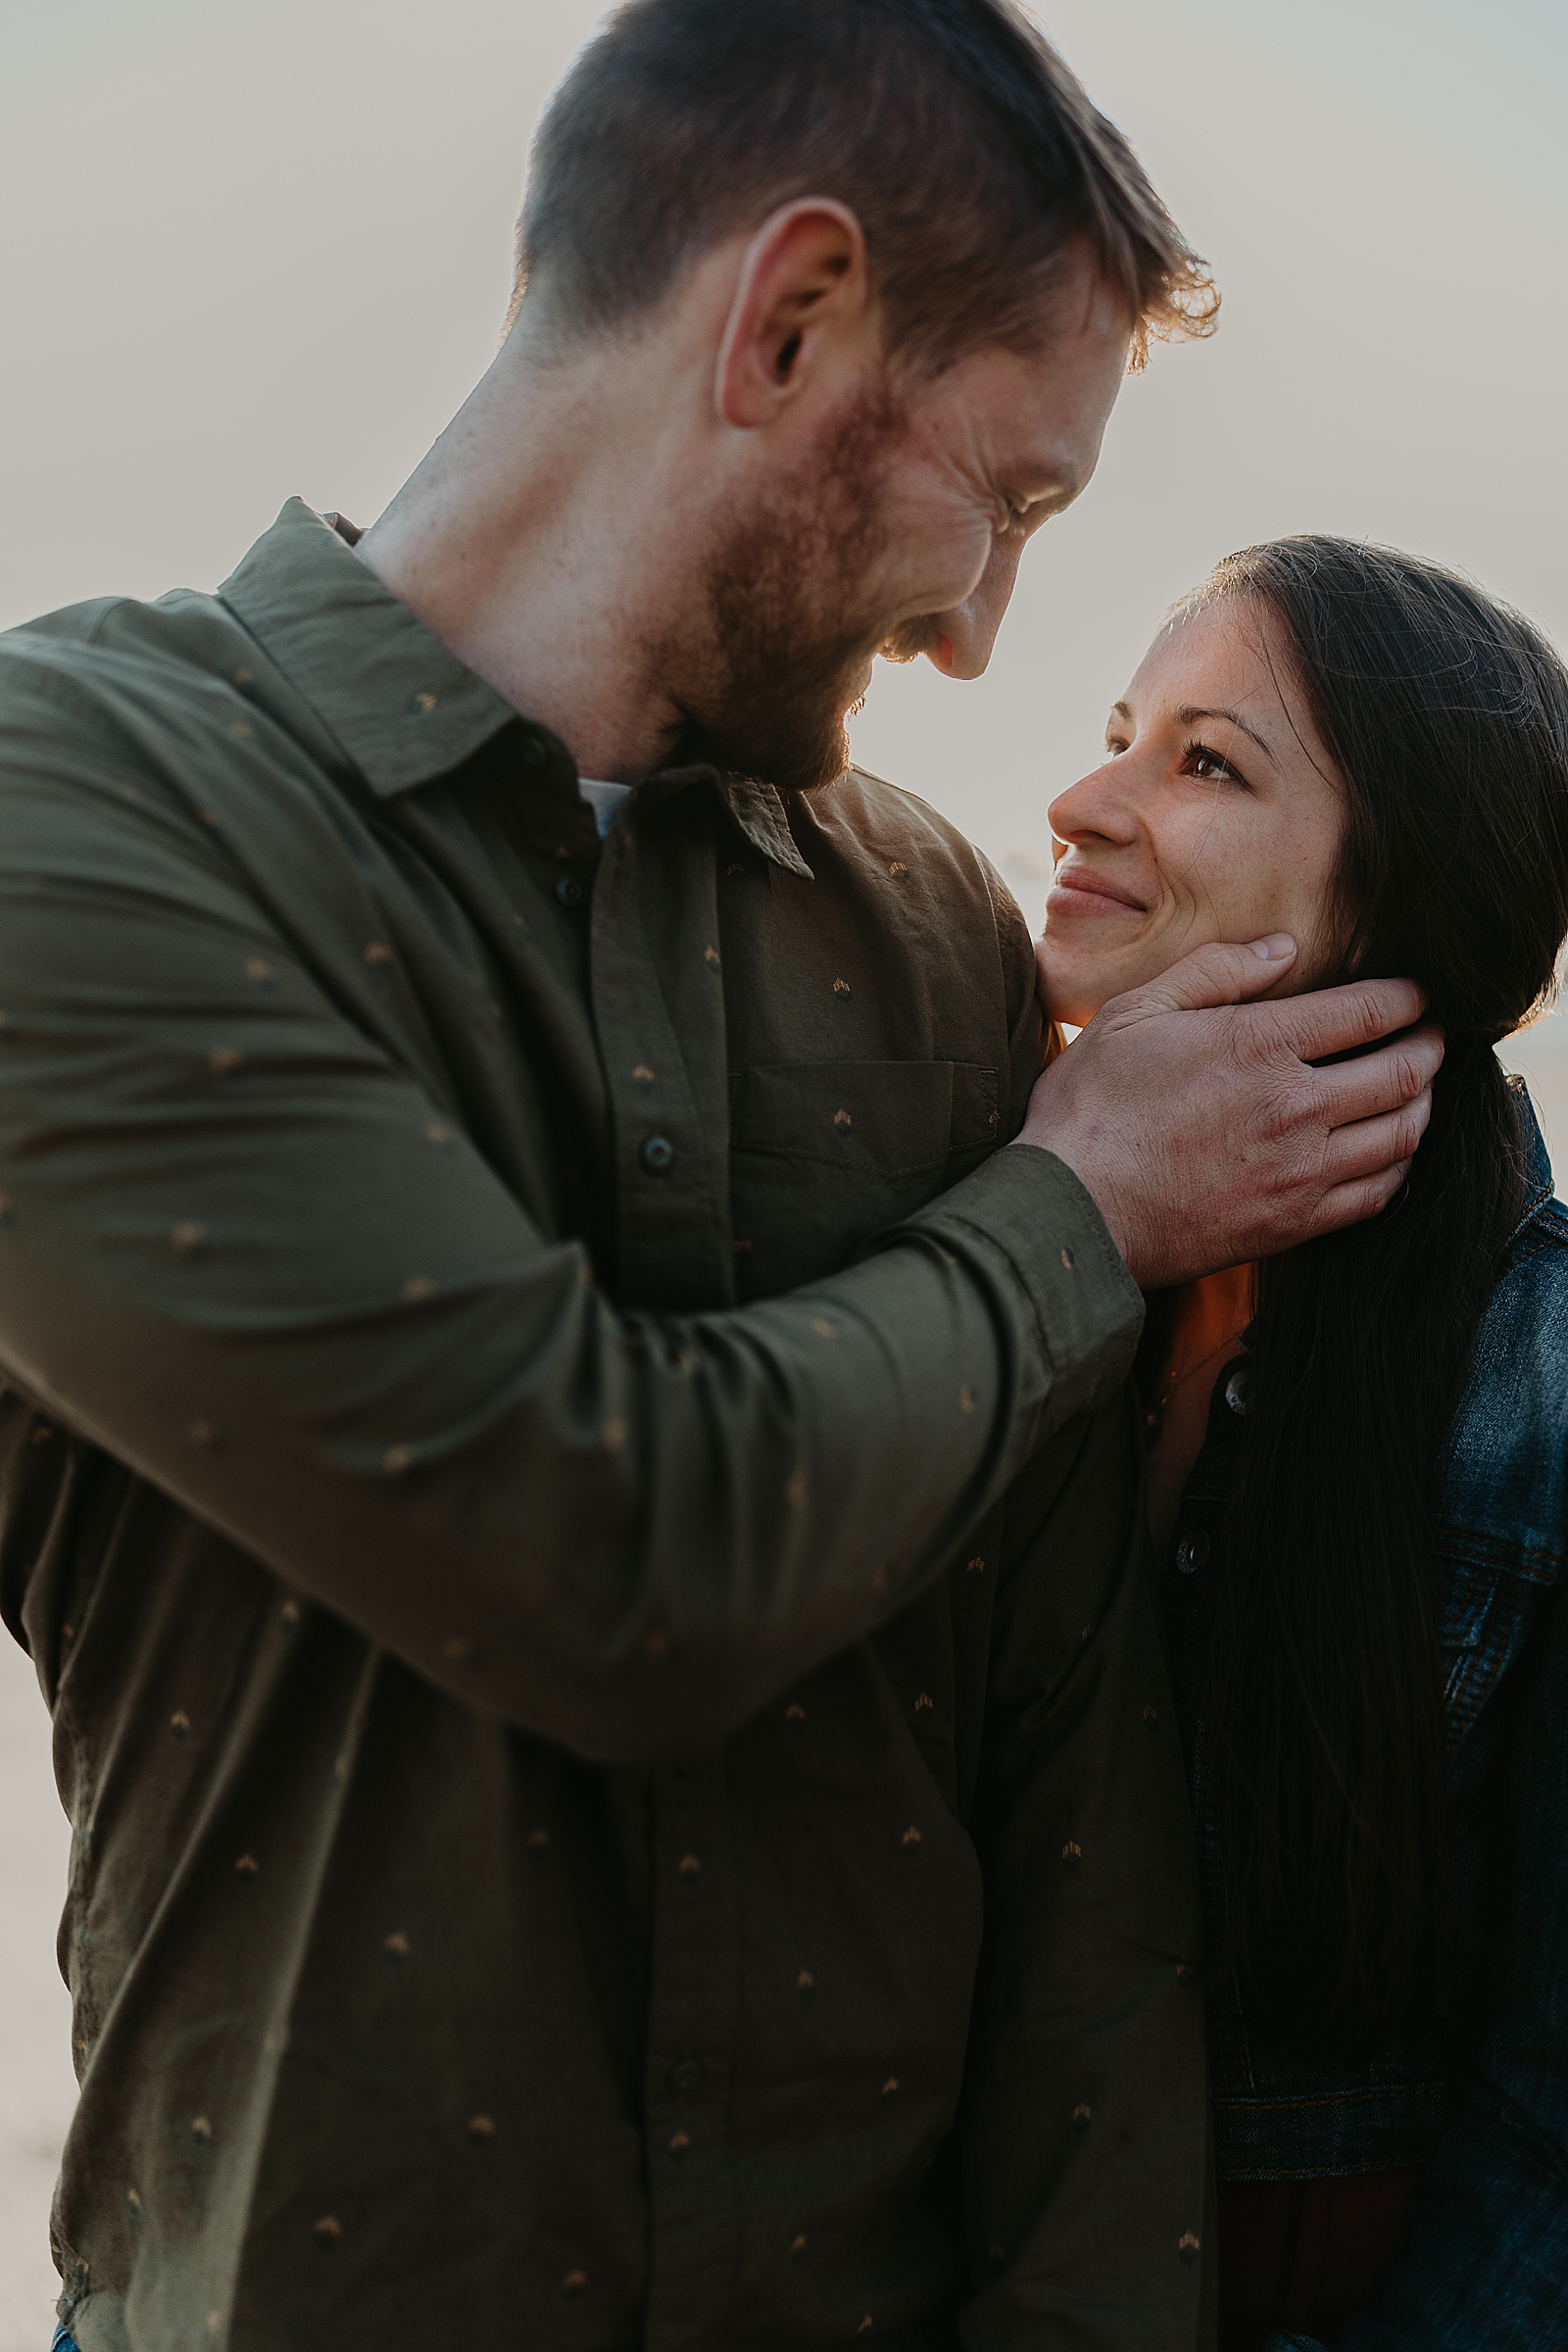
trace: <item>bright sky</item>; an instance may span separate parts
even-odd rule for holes
[[[1568,209],[1568,7],[1558,0],[1058,0],[1043,18],[1101,104],[1124,126],[1225,289],[1222,329],[1210,345],[1161,350],[1122,396],[1092,489],[1035,541],[991,671],[978,685],[883,668],[854,736],[860,761],[934,800],[1004,863],[1033,912],[1052,794],[1095,760],[1104,720],[1163,606],[1228,549],[1283,530],[1327,529],[1387,539],[1459,564],[1568,639],[1568,440],[1562,416],[1568,344],[1561,239]],[[216,583],[290,494],[370,520],[463,399],[495,349],[530,130],[545,96],[599,13],[579,0],[0,0],[0,447],[4,467],[0,624],[87,594]]]

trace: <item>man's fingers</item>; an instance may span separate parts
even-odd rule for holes
[[[1278,934],[1249,945],[1209,943],[1177,961],[1153,981],[1111,1002],[1104,1009],[1122,1019],[1174,1010],[1200,1009],[1249,1001],[1277,983],[1295,960],[1298,948],[1289,935]]]
[[[1328,1139],[1323,1170],[1332,1186],[1380,1175],[1393,1166],[1410,1163],[1430,1119],[1431,1096],[1429,1088],[1396,1111],[1336,1128]]]
[[[1378,1214],[1390,1206],[1400,1191],[1409,1173],[1411,1162],[1405,1158],[1375,1175],[1338,1186],[1323,1198],[1310,1238],[1345,1228]]]
[[[1312,1092],[1326,1124],[1336,1129],[1399,1108],[1429,1088],[1444,1059],[1444,1033],[1433,1024],[1424,1024],[1392,1044],[1348,1062],[1334,1064],[1311,1072]]]
[[[1427,1006],[1427,995],[1414,982],[1398,979],[1358,982],[1306,994],[1257,1008],[1249,1020],[1266,1028],[1269,1036],[1307,1062],[1365,1045],[1416,1023]]]

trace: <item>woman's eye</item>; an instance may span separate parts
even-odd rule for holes
[[[1211,781],[1229,780],[1242,784],[1246,781],[1226,759],[1201,743],[1193,743],[1186,748],[1186,760],[1189,771],[1200,780]]]

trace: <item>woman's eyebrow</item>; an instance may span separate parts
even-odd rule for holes
[[[1189,726],[1200,720],[1222,719],[1232,724],[1249,737],[1272,762],[1275,755],[1269,744],[1233,710],[1221,708],[1202,708],[1186,706],[1176,713],[1180,725]]]

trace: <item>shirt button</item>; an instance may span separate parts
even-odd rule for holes
[[[1199,1530],[1190,1532],[1182,1537],[1176,1548],[1175,1564],[1179,1573],[1189,1576],[1199,1573],[1206,1566],[1210,1551],[1210,1538],[1206,1532]]]
[[[689,2095],[697,2090],[702,2079],[702,2064],[696,2057],[687,2056],[676,2060],[668,2070],[667,2081],[670,2091],[679,2096]]]
[[[586,895],[582,883],[572,876],[565,875],[559,878],[555,885],[555,894],[559,903],[569,910],[579,910],[584,904]]]
[[[1250,1367],[1244,1363],[1237,1366],[1230,1374],[1225,1384],[1224,1395],[1227,1405],[1234,1414],[1244,1416],[1251,1411],[1250,1393]]]
[[[645,1138],[640,1148],[639,1156],[642,1167],[649,1174],[662,1177],[667,1174],[673,1166],[676,1155],[674,1146],[666,1137],[655,1134]]]
[[[538,736],[526,735],[521,745],[519,755],[520,763],[526,772],[536,773],[545,768],[549,760],[548,748]]]

